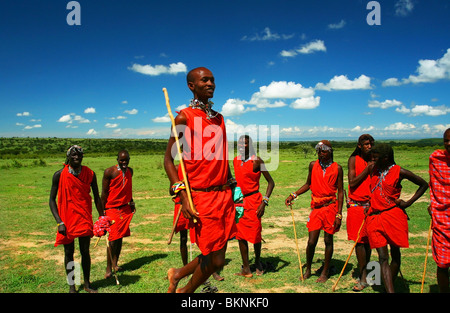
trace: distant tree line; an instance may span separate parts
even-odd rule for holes
[[[86,154],[93,156],[107,156],[116,155],[119,150],[126,149],[133,154],[163,154],[167,146],[167,139],[98,139],[76,138],[61,138],[53,137],[49,138],[33,137],[0,137],[0,159],[23,158],[39,158],[53,156],[64,155],[67,150],[71,145],[76,144],[82,146]],[[384,142],[388,143],[394,147],[406,149],[411,149],[423,147],[431,147],[442,148],[442,138],[429,138],[431,139],[409,140],[379,140],[376,142]],[[314,150],[317,141],[279,141],[279,150],[294,150],[304,153],[305,157]],[[333,148],[355,148],[356,142],[354,141],[331,141]],[[271,148],[270,142],[268,142],[266,147]],[[231,143],[236,148],[236,143]]]

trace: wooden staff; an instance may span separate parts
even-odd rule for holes
[[[106,241],[107,245],[107,251],[108,251],[111,262],[111,268],[116,281],[116,284],[119,285],[119,282],[115,268],[113,264],[112,265],[113,261],[111,250],[109,243],[109,234],[108,237],[105,236]]]
[[[335,284],[333,285],[332,290],[334,292],[337,285],[339,281],[342,276],[348,262],[358,241],[360,237],[360,233],[362,229],[366,219],[366,217],[365,217],[359,229],[357,234],[357,238],[347,258],[345,263],[337,280]]]
[[[289,205],[293,222],[293,226],[295,238],[296,245],[298,258],[300,271],[301,275],[302,283],[304,280],[304,279],[302,271],[302,266],[299,249],[298,246],[297,234],[296,232],[295,221],[292,206],[293,205]]]
[[[421,285],[421,293],[423,293],[424,284],[426,272],[427,262],[429,247],[430,239],[431,235],[432,223],[432,219],[430,222],[430,225],[428,233],[428,237],[427,241],[426,252],[424,264],[424,268],[423,273]]]
[[[174,223],[173,226],[171,233],[169,237],[168,243],[166,244],[170,245],[174,234],[175,232],[176,227],[181,213],[181,209],[182,207],[181,205],[178,212]]]
[[[198,214],[194,206],[193,202],[190,188],[185,169],[180,145],[178,135],[176,128],[175,121],[173,115],[171,111],[170,103],[168,95],[167,90],[166,88],[163,88],[163,90],[165,97],[167,109],[171,120],[172,126],[173,134],[175,138],[177,148],[179,156],[180,156],[180,164],[183,176],[183,178],[190,206],[194,214]],[[194,216],[193,220],[195,224],[197,221]]]

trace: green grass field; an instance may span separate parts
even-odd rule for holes
[[[53,247],[57,227],[48,205],[52,174],[62,167],[64,153],[50,157],[10,159],[0,159],[3,177],[0,183],[0,251],[0,293],[56,293],[68,291],[63,263],[63,246]],[[167,268],[182,266],[179,250],[179,238],[176,234],[171,245],[167,244],[173,220],[173,203],[168,195],[169,182],[163,169],[163,153],[131,155],[130,167],[134,168],[133,190],[137,211],[131,223],[131,237],[125,238],[119,265],[126,270],[119,274],[120,286],[116,285],[114,279],[104,280],[106,261],[106,243],[103,238],[95,249],[95,239],[91,240],[91,254],[92,260],[91,281],[100,293],[165,293],[168,287],[166,276]],[[226,258],[227,263],[221,273],[225,278],[223,282],[210,281],[222,293],[328,293],[337,279],[353,244],[347,240],[345,221],[335,236],[333,262],[336,271],[325,284],[316,284],[317,272],[323,263],[323,236],[319,239],[313,266],[313,277],[301,283],[290,211],[284,205],[285,198],[305,182],[309,162],[317,157],[311,153],[305,158],[303,152],[287,149],[280,151],[278,170],[271,172],[276,184],[269,206],[263,219],[263,261],[272,266],[264,275],[246,279],[233,275],[240,270],[241,260],[237,241],[233,240],[229,242]],[[408,209],[410,234],[410,248],[402,249],[402,279],[398,279],[395,284],[396,292],[415,293],[420,292],[430,218],[427,212],[429,197],[428,190],[421,199]],[[436,147],[423,147],[411,149],[394,148],[396,163],[428,180],[428,157]],[[301,260],[304,265],[307,235],[306,222],[309,212],[310,193],[308,192],[295,202],[294,208]],[[105,168],[115,164],[115,156],[91,156],[87,152],[82,163],[97,172],[99,186]],[[350,293],[355,280],[357,264],[353,253],[335,293]],[[429,252],[424,292],[437,292],[435,272],[437,268]],[[334,159],[344,168],[345,186],[347,190],[347,160],[353,149],[349,148],[335,148]],[[416,189],[415,185],[405,181],[402,196],[408,198]],[[363,293],[379,293],[385,291],[381,285],[364,289]],[[191,249],[193,258],[199,253],[195,245]],[[266,189],[265,179],[261,178],[261,191]],[[372,260],[378,261],[377,252],[373,251]],[[75,260],[80,262],[77,243]],[[250,254],[253,261],[253,250],[251,246]],[[94,207],[94,220],[98,217]]]

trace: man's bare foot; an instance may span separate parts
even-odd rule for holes
[[[69,293],[76,293],[77,292],[76,289],[75,285],[70,285],[69,289]]]
[[[107,279],[112,277],[112,272],[111,271],[107,271],[105,274],[104,278]]]
[[[215,272],[212,274],[214,279],[218,281],[223,281],[224,279],[225,278],[221,276]]]
[[[98,291],[91,286],[90,283],[89,284],[85,284],[84,286],[84,290],[89,293],[98,293]]]
[[[311,271],[310,269],[306,269],[304,273],[303,274],[303,279],[308,279],[311,275]],[[300,278],[301,280],[301,277]]]
[[[253,275],[249,269],[247,270],[246,270],[242,267],[241,266],[241,270],[240,272],[233,274],[237,276],[242,276],[248,278],[254,277],[253,276]]]
[[[316,282],[321,283],[323,283],[327,281],[328,279],[328,275],[324,274],[321,274],[317,280]]]
[[[177,290],[177,286],[179,281],[180,280],[175,277],[176,275],[176,271],[178,271],[174,268],[170,268],[167,272],[167,279],[169,280],[169,284],[168,293],[175,293]]]

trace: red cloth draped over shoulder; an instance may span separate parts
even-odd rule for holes
[[[444,150],[436,150],[429,158],[430,192],[432,223],[433,234],[432,239],[432,245],[433,257],[437,265],[441,268],[450,268],[450,154]]]
[[[401,166],[395,165],[391,167],[385,177],[380,180],[380,176],[379,172],[375,169],[375,174],[371,178],[371,212],[376,211],[381,211],[389,209],[395,206],[395,200],[399,198],[401,193],[402,187],[399,183],[400,176],[400,172]]]
[[[260,192],[244,197],[244,213],[236,225],[237,229],[236,239],[249,241],[254,244],[260,243],[262,239],[261,234],[262,228],[261,219],[257,217],[257,210],[262,201],[262,196]],[[233,161],[235,176],[237,182],[237,186],[241,188],[242,193],[245,195],[259,190],[259,182],[261,175],[261,171],[253,172],[253,163],[257,156],[253,156],[244,163],[240,155],[235,157]]]
[[[223,116],[219,113],[214,117],[208,119],[204,110],[189,107],[182,110],[186,117],[186,124],[184,129],[178,127],[178,131],[183,131],[181,142],[183,146],[183,160],[191,189],[205,189],[211,187],[225,185],[228,179],[228,145]],[[220,191],[193,191],[192,196],[194,205],[200,217],[190,230],[190,235],[195,237],[195,241],[204,256],[224,248],[228,240],[234,237],[236,232],[234,203],[232,197],[231,188]],[[181,165],[178,169],[179,179],[183,180]]]
[[[389,244],[398,247],[409,247],[408,232],[408,221],[405,211],[395,206],[395,200],[400,197],[402,187],[399,182],[400,178],[400,166],[394,165],[383,178],[379,172],[375,170],[375,174],[371,178],[371,207],[369,211],[369,215],[366,222],[369,241],[371,248],[380,248]]]
[[[368,176],[365,180],[355,187],[350,187],[349,185],[349,198],[352,200],[360,202],[365,202],[369,200],[370,198],[370,176]],[[358,176],[367,166],[367,162],[362,158],[358,155],[356,155],[355,158],[355,175]]]
[[[223,117],[219,113],[215,118],[207,119],[204,110],[196,109],[189,107],[182,110],[187,118],[187,121],[181,141],[183,144],[183,161],[189,177],[189,183],[191,188],[206,188],[214,186],[224,185],[227,181],[228,177],[228,144],[226,136],[225,125]],[[181,167],[179,167],[179,173],[181,173]]]
[[[109,241],[114,241],[121,238],[130,236],[130,230],[129,226],[133,216],[131,208],[128,204],[132,199],[132,177],[131,170],[127,168],[124,176],[122,170],[118,169],[119,173],[116,177],[110,180],[108,198],[105,207],[105,214],[115,221],[111,226],[111,230],[108,237]]]
[[[61,173],[58,188],[58,213],[61,219],[64,223],[66,227],[66,237],[57,232],[55,246],[62,244],[68,244],[78,237],[93,236],[92,205],[92,199],[90,195],[91,184],[94,173],[90,168],[83,166],[80,173],[77,177],[68,172],[69,166],[66,164]]]
[[[257,159],[255,155],[251,156],[247,162],[243,162],[242,157],[239,155],[234,158],[233,163],[234,167],[235,177],[237,184],[241,189],[242,193],[245,195],[252,192],[259,190],[259,182],[261,174],[261,171],[253,172],[253,162]]]
[[[107,201],[105,207],[107,209],[112,208],[116,208],[127,204],[131,201],[132,197],[132,177],[130,169],[127,168],[124,176],[122,173],[122,170],[118,170],[120,173],[114,178],[110,180],[108,195]]]
[[[314,163],[311,175],[311,183],[310,187],[311,193],[311,207],[315,208],[336,200],[337,185],[338,169],[338,164],[334,162],[326,169],[325,174],[320,164],[319,159]]]

